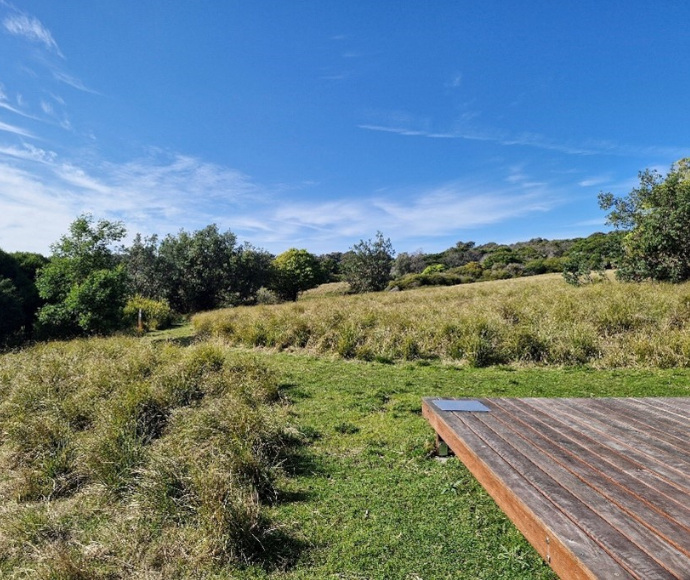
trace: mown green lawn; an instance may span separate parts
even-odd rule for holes
[[[458,460],[441,461],[433,457],[434,433],[421,415],[421,396],[493,397],[690,396],[690,370],[602,370],[542,368],[504,368],[472,369],[434,363],[402,363],[393,365],[324,359],[292,354],[263,352],[257,355],[281,374],[283,395],[291,402],[292,422],[310,441],[285,469],[293,475],[282,482],[282,500],[270,509],[271,518],[282,528],[281,540],[268,548],[274,555],[266,565],[237,570],[234,575],[241,578],[398,578],[402,579],[471,578],[556,578]]]

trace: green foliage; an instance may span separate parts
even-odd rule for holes
[[[25,253],[8,254],[0,249],[0,311],[2,315],[0,319],[0,345],[8,341],[21,339],[29,336],[32,330],[36,312],[42,303],[35,284],[36,272],[47,263],[46,259],[39,254]]]
[[[314,287],[325,280],[319,261],[316,257],[304,249],[292,248],[276,257],[273,263],[273,275],[271,285],[271,289],[275,291],[282,300],[296,301],[299,293]]]
[[[215,224],[189,234],[183,230],[176,235],[168,235],[160,243],[155,235],[146,239],[137,234],[131,247],[126,250],[124,257],[130,284],[130,293],[158,300],[163,299],[178,311],[186,313],[237,304],[254,302],[259,288],[267,286],[270,282],[272,255],[247,243],[236,246],[236,236],[230,231],[221,233]]]
[[[464,265],[454,269],[453,271],[461,276],[467,276],[475,280],[481,279],[484,271],[483,265],[478,262],[472,261]]]
[[[127,301],[123,312],[128,324],[132,327],[137,327],[139,320],[139,312],[141,312],[141,319],[144,330],[162,330],[170,327],[174,320],[175,316],[173,311],[165,300],[155,300],[141,296],[134,296]]]
[[[90,215],[82,215],[71,224],[69,233],[52,246],[53,255],[49,263],[38,272],[36,283],[40,297],[47,303],[38,311],[38,332],[40,336],[49,337],[69,336],[82,333],[91,334],[106,334],[122,326],[122,311],[127,293],[126,274],[123,268],[117,264],[118,260],[112,245],[124,238],[125,230],[121,223],[101,220],[95,223]]]
[[[343,268],[345,276],[353,292],[357,293],[381,291],[386,288],[391,276],[391,269],[393,264],[395,252],[392,247],[390,239],[384,239],[380,230],[376,235],[374,240],[361,241],[353,246],[344,259]]]
[[[690,279],[690,158],[676,162],[665,177],[654,171],[646,170],[639,174],[639,186],[632,189],[626,197],[616,197],[610,193],[601,193],[599,198],[602,209],[609,210],[608,223],[627,233],[622,239],[623,249],[618,274],[624,280],[637,281],[648,279],[675,282]]]
[[[0,312],[3,314],[0,317],[0,345],[13,334],[21,329],[24,318],[23,311],[23,302],[12,280],[0,277]]]
[[[259,290],[268,286],[271,281],[273,256],[267,251],[257,248],[246,242],[241,246],[237,247],[235,253],[235,263],[233,279],[229,281],[233,292],[233,303],[251,303],[258,299]]]
[[[564,258],[550,257],[552,258],[539,258],[526,262],[523,271],[523,275],[528,276],[550,273],[563,272],[563,263]]]
[[[423,272],[427,266],[426,261],[427,256],[420,251],[418,251],[411,254],[406,252],[402,252],[397,255],[394,262],[391,274],[393,278],[400,278],[408,274],[417,274]]]
[[[442,263],[448,268],[456,268],[473,261],[479,262],[491,247],[487,246],[477,247],[474,241],[464,242],[459,240],[456,245],[438,254],[432,254],[424,256],[424,260],[427,264],[434,263]]]
[[[424,275],[428,275],[442,272],[446,270],[446,266],[442,264],[433,264],[428,266],[422,271],[423,276]]]
[[[456,270],[445,272],[432,269],[427,272],[428,268],[423,272],[418,274],[409,274],[397,279],[390,281],[388,287],[390,289],[396,288],[399,290],[407,290],[424,286],[449,286],[473,281],[455,271]]]
[[[322,272],[324,277],[325,283],[341,281],[342,277],[341,266],[344,253],[340,252],[332,252],[330,253],[317,256],[320,266]]]
[[[490,269],[495,266],[505,266],[514,263],[521,263],[521,259],[510,247],[504,246],[499,246],[486,256],[482,261],[482,266],[486,269]]]
[[[212,309],[224,305],[232,303],[235,297],[231,283],[235,270],[235,258],[236,236],[229,230],[221,234],[216,225],[210,225],[191,234],[183,230],[176,236],[168,235],[160,244],[159,251],[165,272],[165,297],[176,311],[186,313]]]
[[[131,295],[155,299],[159,299],[165,296],[167,285],[167,273],[159,253],[159,244],[157,235],[144,238],[137,233],[131,246],[125,250],[123,258],[128,277],[129,291]]]

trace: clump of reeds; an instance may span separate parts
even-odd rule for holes
[[[656,283],[626,284],[604,278],[599,283],[578,287],[568,286],[558,274],[442,288],[426,288],[401,292],[318,298],[282,305],[237,308],[198,314],[193,319],[194,326],[200,334],[221,336],[235,344],[283,349],[294,348],[366,360],[387,360],[437,358],[455,360],[473,366],[516,363],[570,365],[590,364],[599,367],[636,366],[690,366],[690,284],[673,285]]]
[[[46,344],[0,357],[0,534],[0,577],[21,577],[22,571],[33,570],[36,577],[55,578],[131,577],[151,573],[184,577],[191,570],[208,570],[224,564],[260,560],[263,543],[272,530],[263,506],[276,496],[275,481],[289,437],[281,405],[276,405],[278,390],[275,376],[251,356],[230,356],[219,346],[205,342],[188,348],[124,338]]]

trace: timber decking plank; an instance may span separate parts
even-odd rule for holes
[[[641,400],[631,399],[624,404],[614,399],[609,399],[607,403],[610,410],[616,412],[627,421],[629,428],[649,433],[661,439],[675,444],[682,443],[687,433],[687,423],[683,423],[682,419],[676,413]],[[659,422],[665,426],[663,430],[658,428]]]
[[[676,577],[685,571],[690,553],[690,544],[682,545],[670,539],[687,535],[688,531],[663,514],[655,510],[639,496],[629,492],[622,486],[614,483],[601,472],[587,463],[588,453],[586,449],[582,459],[562,448],[550,438],[540,434],[538,428],[533,428],[518,416],[511,417],[511,422],[497,415],[493,418],[484,416],[476,419],[483,424],[502,422],[507,435],[505,443],[521,454],[554,479],[568,492],[579,499],[588,508],[600,516],[619,533],[632,542],[632,546],[609,546],[613,553],[623,550],[627,552],[639,550],[655,561],[660,567],[645,570],[643,577],[662,574],[659,570],[668,569]],[[605,528],[602,532],[587,531],[604,546],[609,545],[609,532]],[[591,519],[588,510],[583,510],[579,513],[573,508],[568,508],[575,520],[585,522]],[[641,571],[645,558],[639,559],[634,565],[635,571]],[[527,435],[521,432],[520,426],[533,431]]]
[[[574,522],[580,521],[580,527],[615,559],[615,554],[623,552],[628,553],[628,561],[621,564],[627,568],[629,573],[642,579],[661,578],[675,578],[653,556],[639,547],[646,541],[652,542],[655,550],[663,550],[663,543],[654,542],[654,537],[650,534],[645,535],[639,526],[633,528],[635,538],[630,538],[630,534],[623,534],[616,524],[620,522],[620,518],[615,509],[610,509],[589,490],[583,494],[572,493],[577,487],[565,471],[540,460],[539,454],[528,446],[521,446],[514,441],[503,438],[492,429],[474,429],[474,425],[465,425],[480,437],[509,465],[528,479],[531,485],[538,489],[557,509],[561,509]],[[477,418],[478,422],[484,423],[484,418]]]
[[[563,578],[690,578],[690,466],[687,450],[690,433],[690,398],[626,399],[479,399],[490,409],[489,413],[442,412],[430,398],[423,399],[423,413],[439,435],[455,452],[537,550]]]
[[[681,480],[683,472],[657,461],[657,458],[652,455],[640,453],[637,449],[603,431],[594,428],[590,435],[584,431],[587,426],[594,427],[602,424],[592,418],[590,409],[590,420],[586,424],[573,421],[567,413],[560,413],[557,419],[551,419],[548,413],[541,411],[541,417],[547,423],[557,421],[556,425],[562,429],[564,424],[570,427],[573,438],[580,437],[572,440],[568,447],[576,452],[581,452],[584,444],[597,451],[591,456],[603,472],[610,468],[617,478],[636,479],[648,486],[655,494],[659,494],[660,501],[667,497],[673,503],[671,509],[680,511],[679,520],[690,527],[690,511],[687,507],[687,494]],[[557,409],[560,403],[556,402],[553,409]],[[523,404],[517,401],[513,404]]]
[[[554,408],[562,409],[561,420],[567,422],[569,418],[574,419],[579,425],[580,430],[587,428],[609,435],[618,439],[625,450],[626,457],[638,461],[646,468],[653,471],[666,478],[673,485],[680,488],[686,493],[690,493],[690,482],[686,476],[690,471],[690,455],[685,448],[688,444],[687,438],[681,442],[683,447],[671,445],[666,438],[660,438],[654,433],[648,431],[648,436],[644,439],[644,433],[637,431],[629,431],[619,428],[620,420],[616,415],[602,413],[596,410],[578,408],[573,404],[566,401],[555,401]],[[614,425],[613,429],[608,428],[607,422]]]
[[[438,409],[429,398],[423,401],[423,414],[441,437],[463,461],[472,473],[539,553],[557,573],[573,579],[594,579],[598,577],[583,563],[596,557],[600,573],[609,578],[625,578],[629,576],[623,567],[607,554],[601,554],[598,545],[568,518],[562,511],[552,504],[517,471],[506,472],[505,462],[487,452],[490,448],[471,433],[452,428],[447,421],[451,418]]]
[[[690,530],[690,508],[687,504],[687,493],[678,488],[677,482],[681,472],[662,469],[660,473],[649,468],[649,463],[656,463],[656,457],[639,455],[633,448],[625,448],[620,451],[611,450],[612,444],[605,434],[600,432],[600,438],[595,440],[581,432],[585,425],[571,420],[568,414],[562,413],[558,420],[572,429],[570,442],[565,447],[572,453],[580,455],[588,449],[592,452],[589,456],[589,461],[603,473],[607,473],[610,480],[634,492],[641,497],[648,497],[651,493],[655,498],[657,508],[669,514],[673,514],[674,519]],[[671,480],[663,476],[664,471],[674,476]]]
[[[607,473],[597,468],[591,462],[591,457],[584,454],[574,454],[564,448],[557,445],[537,431],[531,441],[517,430],[520,423],[505,424],[507,429],[515,429],[515,435],[523,439],[525,445],[531,444],[543,454],[544,459],[567,470],[579,480],[578,486],[584,484],[590,487],[602,496],[623,510],[627,517],[631,517],[653,530],[687,556],[690,556],[690,529],[675,520],[673,511],[666,511],[649,502],[647,498],[654,490],[644,486],[636,486],[636,481],[616,481]]]

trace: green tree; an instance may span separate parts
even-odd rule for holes
[[[298,293],[317,286],[325,279],[317,257],[304,249],[291,248],[276,257],[273,263],[273,279],[270,287],[283,300],[296,301]]]
[[[239,303],[251,303],[255,301],[259,289],[271,285],[273,255],[266,251],[255,247],[248,243],[244,243],[236,249],[234,263],[235,263],[233,289]]]
[[[393,265],[395,252],[392,247],[390,239],[384,239],[383,234],[379,231],[376,235],[374,240],[362,240],[353,246],[344,259],[343,267],[345,278],[350,285],[352,291],[358,293],[384,290],[391,278],[391,269]]]
[[[36,313],[42,303],[35,284],[36,272],[47,263],[47,259],[39,254],[27,253],[14,253],[10,254],[0,250],[0,343],[5,342],[8,338],[19,339],[28,337],[31,333]]]
[[[236,237],[231,231],[220,232],[217,225],[213,224],[192,233],[181,230],[176,237],[168,234],[160,244],[159,251],[165,273],[165,298],[176,311],[186,313],[212,309],[235,302],[236,298],[233,282],[235,273]]]
[[[567,255],[563,260],[562,272],[565,280],[570,284],[577,285],[603,279],[604,270],[614,268],[620,261],[623,232],[619,231],[614,231],[607,233],[595,233],[586,238],[575,240]],[[597,272],[599,276],[592,279],[592,272]]]
[[[166,283],[166,274],[164,265],[159,253],[159,244],[157,236],[143,237],[137,233],[130,247],[125,250],[124,257],[124,264],[128,275],[129,293],[134,296],[140,296],[151,299],[160,299],[165,295]]]
[[[38,272],[36,283],[40,297],[47,303],[38,311],[38,331],[41,336],[67,336],[79,334],[102,334],[110,332],[122,325],[122,311],[126,298],[126,273],[112,246],[124,238],[126,232],[122,223],[103,220],[94,223],[92,216],[85,214],[80,216],[70,225],[69,232],[51,247],[53,253],[50,262]]]
[[[12,281],[8,278],[0,277],[0,313],[3,313],[0,317],[0,345],[21,329],[24,317],[23,314],[23,304],[20,295]]]
[[[639,186],[634,188],[625,197],[616,197],[610,193],[599,193],[600,208],[610,211],[607,223],[626,233],[622,241],[622,253],[617,273],[621,279],[635,281],[646,279],[677,282],[690,279],[690,157],[673,164],[669,172],[665,177],[654,170],[646,170],[639,173]]]

